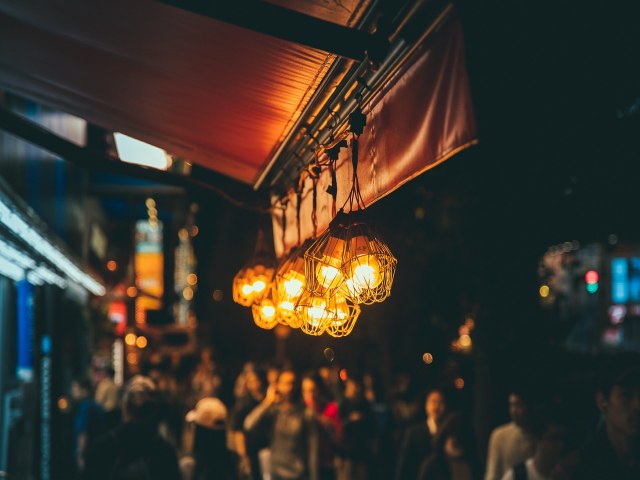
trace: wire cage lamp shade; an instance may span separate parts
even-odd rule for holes
[[[336,300],[335,316],[331,322],[327,325],[326,332],[333,337],[343,337],[349,335],[352,331],[361,312],[360,307],[356,304],[350,302],[344,297],[337,295]]]
[[[295,306],[306,288],[306,279],[304,269],[304,254],[311,242],[310,238],[301,245],[293,248],[290,253],[281,264],[276,273],[275,279],[276,289],[278,300],[278,309],[282,323],[284,323],[294,328],[300,328],[301,321],[295,310]]]
[[[344,295],[357,304],[368,304],[384,301],[390,294],[395,272],[397,261],[380,237],[363,219],[363,211],[354,211],[347,214],[341,211],[336,216],[329,227],[305,252],[305,273],[308,290],[316,295],[333,296],[337,293]]]
[[[267,249],[263,233],[260,229],[258,233],[258,238],[255,252],[253,257],[234,277],[232,289],[233,300],[240,305],[248,307],[261,298],[267,290],[268,285],[272,283],[275,272],[275,261]]]
[[[323,334],[329,324],[334,318],[331,303],[336,301],[333,297],[327,297],[319,296],[305,290],[298,301],[295,307],[295,311],[301,321],[300,329],[303,333],[314,336],[318,336]]]
[[[277,307],[277,301],[275,293],[275,287],[272,281],[267,287],[265,293],[260,298],[255,300],[251,307],[254,323],[259,327],[265,329],[270,330],[280,323]]]

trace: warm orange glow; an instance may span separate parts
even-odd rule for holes
[[[147,198],[145,202],[146,207],[150,209],[156,207],[156,203],[154,199],[152,198]]]
[[[182,293],[185,300],[190,301],[193,299],[194,293],[193,289],[189,287],[185,287],[187,288],[184,288]]]
[[[426,364],[432,364],[433,362],[433,356],[432,354],[427,352],[426,354],[425,352],[422,358],[423,358],[423,362]]]
[[[545,298],[547,298],[549,295],[550,291],[549,286],[545,285],[542,285],[539,290],[539,293],[540,297]]]
[[[181,241],[185,241],[188,239],[189,235],[189,234],[186,228],[179,229],[178,236]]]
[[[127,288],[126,292],[128,296],[132,298],[136,297],[136,296],[138,292],[137,288],[135,286],[131,286]]]
[[[264,299],[261,303],[260,310],[261,314],[265,320],[272,320],[275,318],[276,310],[275,306],[274,306],[272,300]]]
[[[373,289],[380,285],[382,279],[379,262],[375,255],[366,255],[357,257],[350,262],[348,272],[353,283],[353,287],[356,292],[366,289]]]
[[[472,345],[472,341],[470,336],[468,335],[461,335],[459,339],[459,345],[464,348],[470,347]]]
[[[464,379],[462,377],[458,377],[457,379],[456,377],[454,384],[456,389],[463,389],[465,385]]]
[[[213,299],[217,302],[223,301],[222,300],[224,296],[222,290],[218,289],[215,289],[213,293]]]
[[[57,402],[57,405],[60,411],[66,411],[69,406],[69,404],[68,400],[64,397],[60,397]]]
[[[325,288],[329,288],[333,285],[338,285],[342,280],[342,275],[339,269],[333,266],[320,263],[316,269],[316,278],[319,283]]]
[[[251,286],[252,287],[252,291],[258,294],[259,294],[264,291],[266,287],[266,283],[260,276],[259,278],[255,280]],[[244,288],[243,286],[243,290],[244,292]]]
[[[147,348],[146,347],[148,343],[147,338],[143,336],[139,336],[136,340],[136,346],[141,349]]]
[[[138,361],[137,355],[134,353],[130,353],[128,354],[127,355],[127,361],[128,363],[133,365],[137,365]]]
[[[199,228],[195,225],[194,224],[191,228],[191,232],[190,233],[192,237],[196,237],[197,236],[199,232]]]
[[[130,346],[131,346],[135,345],[137,336],[134,333],[130,333],[125,336],[125,343]]]
[[[192,286],[196,285],[198,280],[197,275],[193,273],[189,273],[191,274],[187,275],[187,283]]]
[[[342,369],[341,371],[340,369],[340,379],[345,383],[348,378],[348,373],[346,369]]]
[[[111,260],[107,262],[107,269],[112,272],[114,272],[117,268],[117,262],[113,260]]]

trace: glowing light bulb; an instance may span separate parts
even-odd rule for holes
[[[272,320],[275,316],[276,312],[276,308],[270,300],[266,300],[261,303],[261,315],[267,320]]]
[[[284,281],[283,284],[286,295],[291,298],[295,298],[300,296],[302,292],[304,284],[303,281],[297,278],[291,278]]]
[[[255,280],[252,286],[252,290],[257,293],[259,293],[263,291],[266,287],[266,282],[262,280]]]
[[[310,322],[315,326],[319,325],[321,321],[326,315],[326,302],[323,298],[319,297],[313,297],[311,300],[310,305],[307,309],[308,318],[312,321]]]
[[[242,287],[242,293],[244,296],[248,296],[252,293],[254,289],[253,285],[249,284],[244,284]]]
[[[380,285],[382,278],[380,271],[380,265],[378,260],[375,255],[363,255],[365,256],[360,256],[351,261],[349,270],[353,285],[353,288],[357,290],[372,289]]]
[[[293,312],[295,306],[293,302],[287,300],[283,300],[278,303],[278,309],[283,310],[287,312]]]
[[[319,264],[316,270],[316,277],[318,281],[324,288],[329,288],[330,286],[340,284],[342,275],[339,269],[333,266],[321,264]]]

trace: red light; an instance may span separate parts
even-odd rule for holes
[[[598,282],[599,277],[597,272],[593,270],[589,270],[585,275],[585,279],[587,284],[593,284]]]
[[[347,371],[346,369],[342,369],[340,372],[340,379],[345,383],[348,378]]]

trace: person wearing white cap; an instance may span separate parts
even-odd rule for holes
[[[193,447],[193,454],[195,462],[194,480],[225,480],[232,477],[233,467],[232,460],[226,442],[227,408],[218,398],[210,397],[205,397],[198,402],[193,410],[189,411],[186,416],[186,421],[195,424],[195,433]]]

